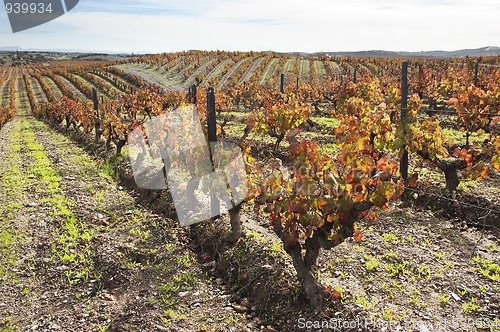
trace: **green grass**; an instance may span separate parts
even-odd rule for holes
[[[366,260],[365,264],[368,271],[374,270],[375,269],[380,265],[380,261],[377,259],[371,259],[367,261]]]
[[[263,84],[268,83],[271,79],[272,81],[272,75],[275,75],[276,73],[277,66],[279,62],[279,60],[275,58],[272,58],[267,64],[261,76],[259,84]]]
[[[446,306],[451,298],[451,296],[445,295],[438,295],[438,299],[440,300],[440,305],[444,307],[445,306]]]
[[[13,126],[11,134],[7,143],[6,156],[3,162],[6,168],[0,179],[0,195],[3,201],[9,203],[0,206],[0,280],[7,276],[12,282],[16,282],[10,267],[13,266],[18,259],[18,252],[17,248],[23,241],[26,230],[20,229],[15,225],[18,211],[23,207],[22,199],[22,195],[27,183],[26,174],[22,173],[19,166],[24,161],[21,157],[22,135],[21,137],[22,125],[18,120]]]
[[[119,178],[118,171],[115,164],[111,161],[107,160],[101,165],[100,171],[100,175],[111,180],[115,180]]]
[[[237,120],[241,120],[246,117],[249,113],[243,112],[234,111],[231,111],[227,112],[223,112],[222,114],[231,117],[229,116],[234,116]]]
[[[0,249],[8,249],[12,242],[13,243],[14,242],[16,238],[12,231],[8,229],[3,229],[0,233]]]
[[[471,301],[468,302],[463,304],[463,309],[465,313],[481,312],[483,309],[477,303],[475,298],[473,296],[471,300]]]
[[[50,88],[56,98],[58,98],[62,97],[62,93],[53,80],[48,77],[44,76],[42,78]]]
[[[340,149],[336,143],[326,143],[324,144],[319,144],[320,148],[325,154],[333,156],[338,154],[340,151]]]
[[[391,233],[386,233],[382,235],[383,239],[387,246],[388,245],[393,245],[399,243],[399,239],[398,238],[395,234]]]
[[[65,272],[68,282],[72,284],[76,283],[82,280],[86,281],[90,276],[94,274],[90,248],[95,235],[85,222],[77,217],[73,209],[75,203],[71,200],[67,198],[64,192],[61,188],[61,178],[52,167],[51,163],[44,151],[43,147],[36,139],[33,129],[29,123],[25,119],[21,120],[23,128],[23,139],[28,150],[26,154],[32,161],[29,165],[28,171],[35,176],[38,181],[38,185],[35,189],[43,198],[40,203],[49,207],[51,216],[57,222],[59,226],[54,236],[56,240],[52,248],[53,255],[58,258],[62,264],[70,264],[70,270]]]
[[[311,71],[310,64],[309,60],[305,59],[301,59],[300,64],[299,74],[301,82],[302,81],[309,81],[311,77]]]
[[[442,131],[446,138],[452,142],[453,143],[465,144],[466,140],[465,136],[465,132],[449,128],[443,128]],[[473,133],[472,132],[470,138],[469,136],[470,144],[481,144],[485,141],[483,140],[489,139],[489,135],[485,133],[481,134]]]
[[[229,121],[224,128],[225,131],[227,135],[232,136],[241,137],[243,136],[246,125],[246,124],[240,122],[230,121]]]
[[[311,117],[310,119],[315,122],[321,125],[322,125],[333,128],[332,129],[332,131],[339,126],[339,122],[340,123],[338,119],[327,117]]]
[[[500,265],[495,263],[488,259],[483,259],[479,256],[475,256],[472,260],[473,264],[475,262],[477,267],[472,268],[472,271],[479,273],[482,276],[492,281],[496,282],[500,281]]]

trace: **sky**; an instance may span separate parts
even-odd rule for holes
[[[0,47],[17,46],[27,49],[47,49],[82,50],[98,52],[154,53],[193,50],[267,51],[288,52],[296,51],[312,52],[378,50],[404,51],[452,50],[490,46],[500,46],[500,0],[346,0],[138,0],[134,1],[98,0],[80,0],[78,5],[71,11],[52,21],[37,27],[17,33],[12,32],[5,9],[0,9]]]

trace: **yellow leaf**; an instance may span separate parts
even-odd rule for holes
[[[500,154],[498,155],[496,155],[492,158],[490,163],[492,167],[496,169],[496,170],[500,170]]]

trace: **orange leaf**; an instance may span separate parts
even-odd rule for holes
[[[356,229],[354,232],[354,238],[355,242],[360,242],[362,239],[364,235],[362,234],[360,230]]]
[[[416,173],[414,173],[410,178],[408,181],[410,187],[415,187],[417,186],[418,174]]]
[[[369,217],[369,223],[373,223],[374,222],[378,219],[378,215],[376,211],[371,211],[371,214],[370,212],[368,219]]]

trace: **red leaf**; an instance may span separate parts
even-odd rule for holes
[[[416,173],[414,173],[410,178],[408,181],[410,187],[415,187],[417,186],[418,174]]]
[[[354,238],[355,242],[360,242],[362,239],[364,235],[362,234],[360,230],[356,229],[354,232]]]

